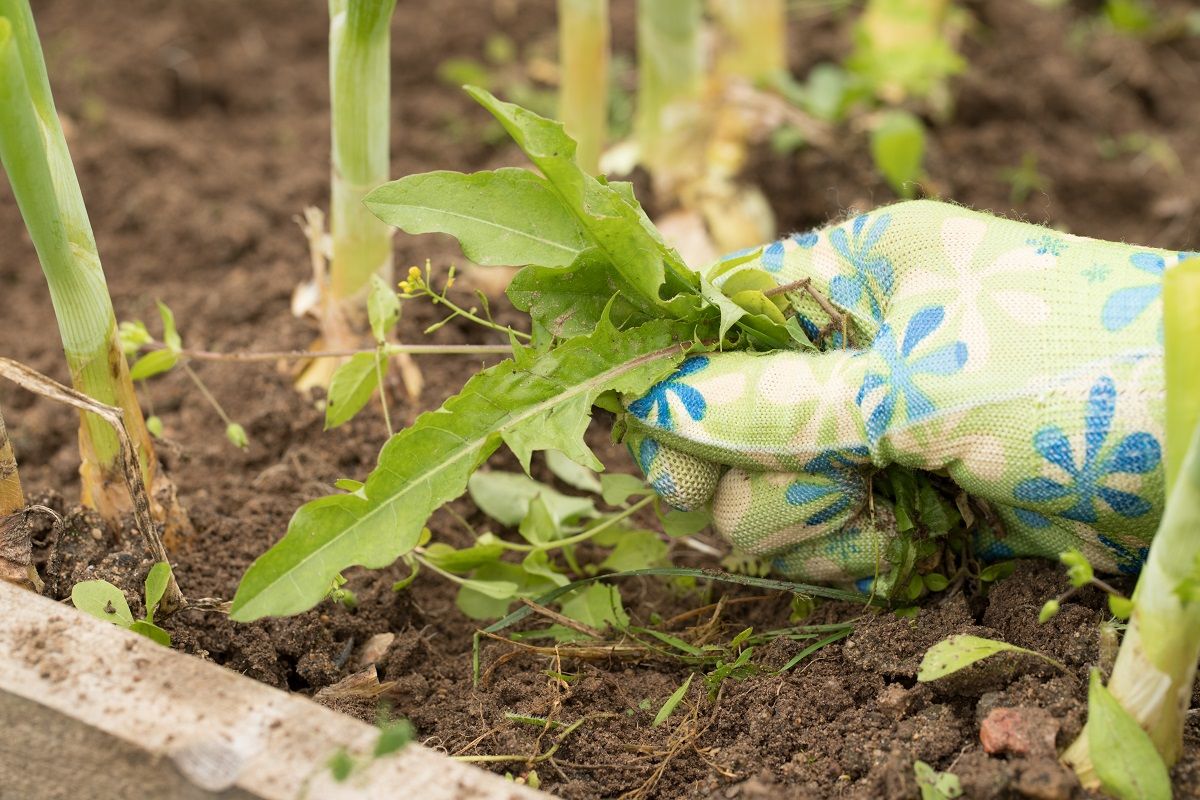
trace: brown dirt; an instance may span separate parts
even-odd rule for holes
[[[986,598],[957,595],[933,601],[912,621],[877,615],[788,674],[728,681],[714,702],[698,680],[668,724],[652,729],[653,713],[687,673],[673,665],[563,664],[580,678],[563,690],[544,674],[550,661],[526,656],[503,662],[478,691],[470,684],[471,623],[455,609],[451,587],[423,575],[408,593],[390,591],[404,568],[348,574],[360,604],[355,612],[330,604],[291,619],[235,626],[216,612],[188,611],[168,622],[179,647],[276,686],[310,694],[347,676],[355,648],[379,631],[397,635],[378,667],[395,713],[411,717],[424,743],[455,754],[531,754],[547,744],[538,729],[506,721],[504,712],[594,718],[537,769],[545,787],[566,797],[614,796],[643,786],[651,797],[915,797],[914,758],[959,774],[969,797],[1070,797],[1074,778],[1050,759],[988,757],[978,741],[979,721],[999,705],[1046,708],[1061,725],[1056,744],[1063,747],[1081,727],[1087,667],[1097,661],[1101,597],[1084,592],[1047,627],[1035,624],[1039,604],[1065,587],[1057,568],[1027,563]],[[173,306],[188,345],[218,350],[299,348],[312,340],[312,326],[289,315],[289,293],[308,271],[304,240],[292,219],[305,205],[323,202],[328,193],[324,3],[289,0],[132,0],[122,3],[37,0],[52,77],[120,318],[153,319],[156,297]],[[1200,39],[1148,43],[1102,33],[1068,47],[1094,2],[1048,12],[1019,0],[966,2],[977,22],[963,43],[972,71],[955,82],[956,115],[930,137],[927,188],[964,204],[1048,223],[1082,234],[1196,250],[1200,186],[1185,169],[1170,169],[1134,154],[1102,158],[1100,141],[1139,132],[1162,138],[1185,166],[1200,159]],[[326,493],[334,478],[366,474],[382,441],[382,423],[372,410],[336,433],[322,433],[321,413],[273,366],[200,365],[197,369],[251,437],[245,454],[226,445],[214,414],[181,373],[153,382],[145,400],[167,423],[162,455],[196,524],[196,535],[175,558],[179,582],[188,596],[229,598],[247,564],[277,539],[298,504]],[[480,144],[486,115],[435,76],[442,59],[479,54],[492,31],[503,31],[527,52],[552,52],[550,0],[448,0],[436,6],[402,1],[395,25],[395,175],[437,168],[473,169],[521,161],[511,147]],[[786,229],[801,229],[893,198],[870,168],[861,133],[839,137],[834,151],[805,150],[786,160],[764,154],[754,169]],[[6,184],[0,190],[0,283],[5,311],[0,352],[66,379],[45,287]],[[65,511],[77,493],[75,416],[3,385],[0,394],[27,487],[52,487],[42,500]],[[109,575],[133,585],[145,562],[87,516],[71,515],[61,536],[39,527],[39,563],[59,598],[82,576]],[[1034,659],[1002,658],[933,687],[914,682],[923,649],[955,631],[995,636],[1055,656],[1069,667],[1063,675]],[[844,15],[825,13],[797,21],[792,32],[796,69],[843,55],[850,41]],[[634,618],[665,617],[712,599],[645,580],[622,587]],[[786,597],[729,606],[723,620],[728,633],[786,625]],[[430,407],[455,390],[478,362],[451,358],[422,361],[429,384],[421,406]],[[1049,187],[1014,205],[999,173],[1035,152]],[[1200,796],[1200,728],[1193,721],[1175,778],[1179,796]],[[397,238],[398,265],[458,257],[445,238]],[[617,46],[631,49],[631,2],[616,2]],[[406,310],[403,335],[415,340],[434,315],[416,305]],[[451,325],[431,337],[438,342],[485,342],[481,332]],[[802,645],[779,640],[758,654],[779,666]],[[462,533],[441,514],[430,523],[439,538],[462,545]],[[818,620],[844,618],[858,610],[831,605],[818,609]],[[600,447],[611,469],[630,467],[620,451]],[[345,709],[373,719],[374,703],[357,702]],[[410,420],[419,409],[397,400],[397,416]],[[673,554],[680,563],[702,563],[691,551]],[[520,774],[528,767],[518,762],[494,767]]]

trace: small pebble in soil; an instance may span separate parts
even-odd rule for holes
[[[1015,756],[1052,756],[1055,751],[1055,741],[1060,725],[1046,710],[1035,707],[995,707],[984,719],[980,728],[980,740],[986,753],[994,755],[1005,754]]]

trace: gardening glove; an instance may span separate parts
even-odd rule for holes
[[[628,444],[649,481],[664,501],[683,510],[709,507],[716,531],[741,550],[770,561],[780,573],[805,581],[845,582],[888,573],[888,545],[898,531],[894,508],[870,491],[872,473],[899,467],[939,473],[991,507],[990,523],[975,526],[978,551],[986,561],[1016,556],[1054,556],[1070,547],[1082,550],[1099,570],[1137,572],[1163,510],[1164,379],[1162,373],[1161,281],[1164,271],[1190,255],[1082,238],[929,200],[894,204],[838,225],[780,240],[715,280],[718,285],[746,268],[765,270],[782,286],[806,279],[822,305],[802,287],[786,293],[802,327],[815,338],[823,327],[832,341],[823,351],[731,352],[692,356],[671,376],[628,405]]]

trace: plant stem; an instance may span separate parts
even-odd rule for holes
[[[1200,422],[1200,373],[1196,369],[1194,343],[1200,340],[1200,258],[1192,258],[1165,272],[1163,280],[1164,314],[1164,339],[1179,345],[1165,348],[1164,370],[1168,392],[1167,397],[1165,469],[1168,492],[1172,489],[1180,473],[1191,433]]]
[[[529,342],[532,338],[530,334],[504,326],[478,316],[471,310],[463,309],[445,296],[426,290],[434,305],[444,305],[453,311],[451,316],[431,326],[424,332],[429,333],[444,325],[456,316],[461,316],[483,327],[517,337]]]
[[[333,299],[342,302],[359,297],[374,273],[392,283],[392,228],[376,218],[362,203],[366,193],[387,180],[389,168],[390,52],[390,21],[396,0],[329,0],[330,26],[329,48],[332,127],[332,183],[331,224],[333,255],[330,271],[330,288]]]
[[[724,41],[718,61],[718,71],[725,76],[743,78],[753,83],[768,81],[784,72],[787,68],[786,53],[787,20],[785,0],[713,0],[712,6],[721,27]]]
[[[1175,266],[1164,286],[1164,326],[1167,373],[1167,440],[1168,478],[1172,483],[1165,512],[1132,597],[1133,609],[1107,689],[1148,733],[1168,767],[1176,762],[1183,747],[1183,728],[1191,698],[1200,651],[1200,601],[1186,597],[1179,590],[1200,578],[1200,536],[1195,535],[1200,528],[1200,427],[1195,424],[1200,383],[1192,358],[1200,283],[1200,263]],[[1085,786],[1097,784],[1088,743],[1087,726],[1063,756],[1076,770]]]
[[[377,348],[362,348],[325,351],[296,350],[280,351],[241,351],[226,353],[202,350],[183,349],[179,353],[182,358],[202,361],[249,362],[335,358],[347,358],[365,352],[374,352]],[[513,349],[508,345],[402,345],[388,344],[385,348],[386,354],[390,356],[404,353],[418,355],[510,355]]]
[[[121,407],[137,451],[137,458],[146,484],[153,484],[155,467],[153,449],[118,340],[116,320],[86,209],[52,97],[42,53],[28,0],[0,0],[0,141],[0,156],[48,282],[73,385],[80,391],[106,405]],[[80,435],[82,500],[111,521],[130,509],[119,466],[120,442],[110,426],[92,413],[82,412]]]
[[[530,552],[557,549],[584,542],[601,532],[626,519],[652,503],[657,499],[655,495],[651,495],[641,500],[617,514],[606,518],[599,524],[572,536],[547,542],[540,545],[523,544],[504,540],[497,542],[505,549],[522,552]]]
[[[669,194],[703,173],[706,136],[702,123],[702,99],[704,83],[702,41],[702,0],[639,0],[637,8],[638,100],[635,127],[642,162],[648,167],[655,180],[656,191]]]
[[[25,506],[24,497],[14,454],[7,433],[2,413],[0,413],[0,517],[19,511]]]
[[[598,174],[600,154],[607,136],[610,41],[608,0],[558,0],[560,81],[559,114],[567,133],[577,142],[576,161],[580,168],[592,175]]]

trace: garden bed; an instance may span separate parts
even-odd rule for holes
[[[188,610],[165,622],[180,648],[277,687],[310,695],[348,675],[356,649],[378,632],[396,637],[377,665],[394,712],[412,719],[421,742],[457,755],[537,754],[543,746],[537,728],[511,724],[505,712],[573,719],[603,713],[536,767],[544,787],[565,797],[613,796],[636,790],[653,797],[913,797],[913,758],[958,773],[969,796],[1070,797],[1074,779],[1049,756],[994,758],[981,751],[979,721],[996,706],[1037,706],[1051,711],[1060,748],[1079,730],[1085,709],[1087,666],[1097,660],[1103,597],[1081,592],[1047,627],[1036,626],[1037,610],[1067,584],[1054,566],[1028,563],[986,597],[935,598],[914,621],[879,615],[783,677],[763,675],[729,683],[711,700],[699,680],[668,724],[651,728],[653,715],[688,672],[676,663],[572,663],[580,677],[565,689],[546,676],[547,658],[519,657],[500,664],[478,690],[471,684],[471,622],[456,611],[452,586],[426,574],[400,595],[390,589],[405,568],[347,574],[360,603],[354,611],[330,603],[294,618],[237,626],[213,611]],[[217,351],[305,348],[313,327],[289,314],[291,289],[308,275],[306,243],[292,217],[328,196],[326,18],[320,1],[300,14],[293,0],[93,3],[44,0],[36,8],[58,99],[120,318],[153,318],[155,298],[171,304],[188,345]],[[966,3],[980,23],[963,44],[972,71],[956,81],[954,121],[933,129],[928,157],[929,191],[964,204],[1062,227],[1073,233],[1193,250],[1200,221],[1200,185],[1183,165],[1200,163],[1200,38],[1154,43],[1103,34],[1066,47],[1093,4],[1049,11],[1021,0]],[[230,598],[246,566],[282,535],[292,511],[342,477],[363,477],[374,463],[384,426],[373,408],[336,432],[322,433],[322,412],[290,389],[290,377],[272,364],[197,367],[251,439],[244,454],[227,445],[212,411],[181,373],[150,383],[146,406],[165,420],[167,441],[160,449],[197,530],[173,557],[179,584],[189,597]],[[434,11],[425,4],[400,3],[394,23],[394,174],[524,163],[513,148],[480,145],[489,120],[467,97],[437,79],[438,64],[454,56],[478,56],[493,33],[504,32],[525,54],[553,52],[553,2],[449,0]],[[863,136],[845,136],[830,150],[759,156],[754,168],[786,230],[804,229],[894,199],[871,169]],[[8,321],[0,351],[64,380],[66,376],[45,285],[5,187],[0,194],[0,286]],[[75,416],[3,384],[0,393],[26,485],[39,500],[67,514],[77,497]],[[51,596],[62,598],[81,577],[125,577],[136,572],[113,533],[86,517],[69,514],[63,538],[41,531],[38,554]],[[944,688],[915,685],[915,667],[926,647],[955,631],[995,636],[1063,660],[1068,672],[1017,659],[968,673]],[[842,56],[850,40],[845,17],[805,12],[792,30],[795,69]],[[677,592],[656,579],[635,579],[622,587],[633,619],[670,618],[714,601],[713,594]],[[398,400],[393,413],[405,422],[455,392],[480,359],[447,357],[422,360],[427,384],[420,408]],[[733,591],[721,617],[729,632],[786,625],[789,598]],[[397,236],[397,265],[461,258],[450,239]],[[1192,721],[1175,779],[1180,796],[1200,795],[1200,727]],[[1015,204],[1003,176],[1028,153],[1035,153],[1046,186]],[[630,471],[633,465],[598,426],[591,440],[610,470]],[[409,302],[400,330],[410,342],[434,319],[432,309]],[[615,2],[616,46],[628,53],[632,44],[632,2]],[[443,343],[483,342],[484,331],[450,324],[430,338]],[[430,522],[443,542],[466,545],[466,536],[443,511]],[[862,609],[830,604],[817,610],[814,622],[851,618]],[[768,663],[784,664],[802,645],[779,642],[764,654]],[[374,721],[375,702],[343,703],[342,710]],[[680,549],[676,563],[713,567],[712,559]],[[485,522],[466,500],[453,507],[472,522]],[[522,775],[529,767],[517,760],[494,768]],[[489,659],[508,650],[488,645]]]

